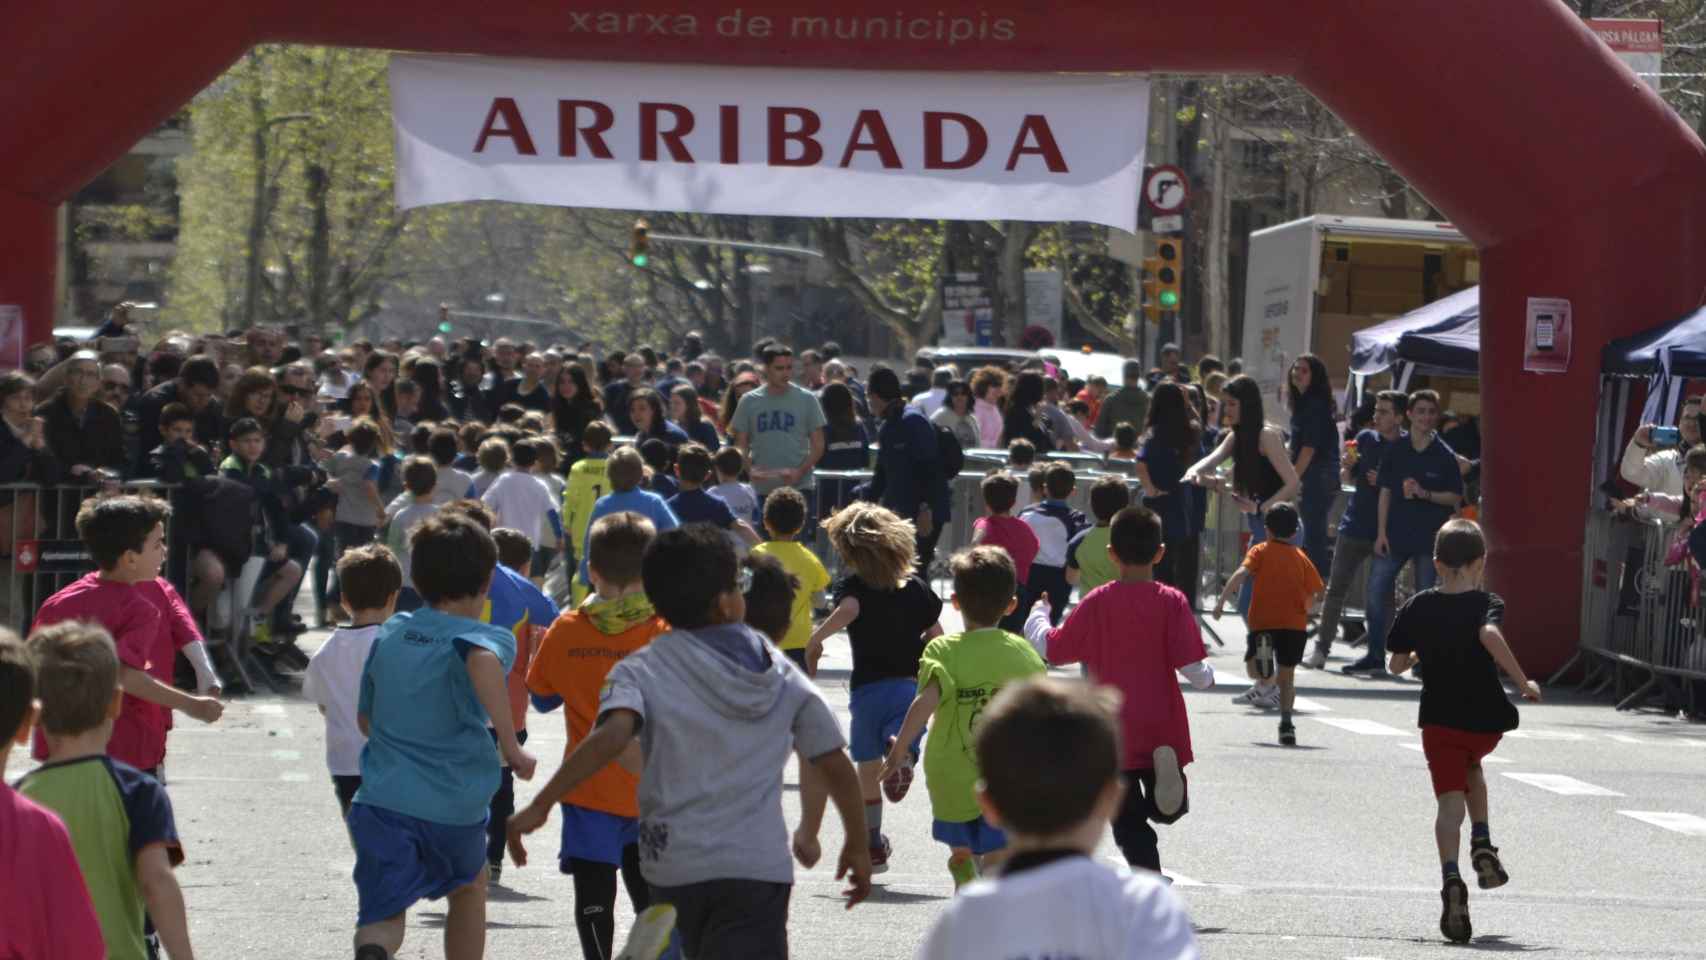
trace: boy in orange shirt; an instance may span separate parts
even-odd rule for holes
[[[1253,580],[1252,600],[1246,619],[1248,634],[1246,660],[1248,674],[1255,682],[1250,690],[1234,698],[1235,703],[1280,709],[1279,742],[1290,747],[1297,744],[1292,718],[1295,695],[1295,668],[1301,661],[1307,637],[1308,610],[1324,589],[1322,578],[1303,550],[1288,541],[1298,533],[1299,514],[1292,504],[1282,502],[1269,505],[1265,515],[1269,539],[1252,546],[1239,570],[1229,580],[1212,613],[1218,619],[1229,598],[1237,596],[1247,578]]]
[[[604,680],[616,663],[669,629],[645,595],[641,574],[643,553],[656,534],[652,523],[637,513],[623,512],[600,518],[591,526],[586,545],[593,594],[576,609],[563,613],[547,631],[526,678],[535,708],[545,712],[564,706],[571,750],[592,733]],[[636,915],[649,906],[649,890],[640,872],[638,848],[638,776],[614,762],[561,798],[537,798],[534,806],[560,799],[564,819],[559,860],[560,871],[573,876],[576,926],[585,960],[607,960],[611,957],[618,869]]]

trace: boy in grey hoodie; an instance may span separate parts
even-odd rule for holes
[[[652,891],[652,902],[674,905],[679,933],[687,960],[786,958],[786,918],[793,877],[781,800],[782,775],[790,750],[817,774],[802,778],[803,827],[794,835],[793,854],[809,869],[820,857],[815,828],[827,799],[834,799],[846,835],[836,877],[849,877],[849,908],[869,895],[871,871],[860,788],[836,719],[811,680],[745,622],[742,569],[728,540],[715,527],[693,525],[661,533],[645,553],[641,579],[657,613],[674,628],[613,667],[601,696],[597,724],[542,789],[541,796],[558,797],[618,758],[637,736],[645,757],[639,791],[641,871]],[[520,837],[542,826],[549,809],[534,806],[509,821],[509,852],[518,865],[527,861]]]

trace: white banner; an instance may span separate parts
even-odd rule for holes
[[[520,60],[398,55],[391,59],[390,78],[396,128],[397,200],[401,208],[486,199],[564,206],[758,215],[1083,221],[1134,231],[1147,128],[1148,83],[1139,76],[809,70]]]

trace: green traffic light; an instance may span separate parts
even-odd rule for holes
[[[437,329],[440,333],[447,334],[452,333],[452,325],[449,321],[438,323]]]
[[[643,268],[647,266],[649,258],[645,253],[637,253],[632,258],[633,265],[638,268]]]
[[[1161,292],[1158,299],[1160,304],[1163,308],[1171,310],[1176,308],[1179,303],[1179,297],[1176,292],[1169,290]]]

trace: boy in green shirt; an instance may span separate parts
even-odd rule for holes
[[[980,714],[1006,683],[1046,672],[1046,664],[1026,640],[995,626],[1015,605],[1016,571],[1011,557],[999,547],[977,546],[958,552],[949,563],[954,582],[952,601],[964,618],[965,632],[931,639],[919,660],[918,693],[885,760],[882,778],[906,764],[908,745],[930,724],[923,765],[934,814],[933,837],[952,849],[948,865],[957,889],[1005,859],[1006,835],[983,819],[975,792],[980,775],[972,733]]]
[[[1110,526],[1113,516],[1130,504],[1131,496],[1125,479],[1117,476],[1105,476],[1095,482],[1090,491],[1090,507],[1095,520],[1095,526],[1080,532],[1069,542],[1065,577],[1069,585],[1078,585],[1080,601],[1094,590],[1118,577],[1118,570],[1109,554]]]

